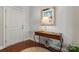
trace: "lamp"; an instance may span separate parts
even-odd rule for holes
[[[52,19],[49,17],[43,17],[41,21],[41,25],[44,26],[45,26],[45,31],[47,31],[47,30],[46,26],[50,26],[52,23]]]
[[[52,24],[52,19],[49,17],[43,17],[41,21],[41,25],[47,26]]]

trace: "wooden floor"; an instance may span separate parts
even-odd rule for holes
[[[24,49],[27,48],[36,46],[45,48],[51,51],[52,52],[59,52],[59,51],[54,49],[50,47],[46,47],[45,45],[38,43],[35,42],[31,40],[26,40],[28,41],[25,41],[12,45],[1,50],[0,51],[1,52],[19,52]]]

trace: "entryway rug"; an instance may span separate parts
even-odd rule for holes
[[[27,48],[21,51],[22,52],[52,52],[44,48],[40,47],[29,47],[31,48]]]

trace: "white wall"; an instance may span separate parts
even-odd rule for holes
[[[3,35],[4,37],[3,32],[4,34],[3,29],[3,25],[4,27],[3,22],[3,16],[4,18],[3,13],[3,7],[0,7],[0,47],[2,47],[4,43],[3,40],[4,42],[3,38],[4,40]]]
[[[73,44],[74,44],[78,46],[79,46],[79,6],[75,6],[74,8],[73,6],[73,33],[74,31],[73,38],[73,42],[72,40]]]
[[[64,7],[61,6],[59,7],[57,7],[56,12],[56,25],[57,23],[56,27],[57,31],[62,33],[63,34],[64,44],[65,45],[67,45],[71,43],[73,39],[73,17],[74,15],[73,14],[72,7],[64,6],[66,7],[62,6]]]
[[[47,29],[48,31],[53,32],[61,32],[63,34],[64,44],[65,45],[67,45],[71,43],[72,41],[73,39],[74,41],[73,34],[74,34],[73,30],[74,32],[73,28],[74,30],[73,23],[74,18],[73,11],[73,7],[63,6],[57,6],[56,9],[56,26],[48,26]],[[50,7],[49,8],[51,7],[47,6],[48,7],[44,6],[46,7],[38,6],[36,7],[31,7],[30,14],[31,14],[30,23],[31,21],[30,25],[31,24],[30,30],[31,28],[31,31],[35,31],[39,29],[40,25],[41,11],[42,9]],[[31,34],[32,36],[32,33]]]

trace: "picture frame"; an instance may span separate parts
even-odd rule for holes
[[[55,12],[55,7],[51,8],[47,8],[42,10],[41,15],[41,21],[43,17],[49,17],[50,18],[49,22],[50,20],[50,23],[46,25],[49,26],[55,26],[56,25]],[[43,26],[45,24],[40,24]]]

